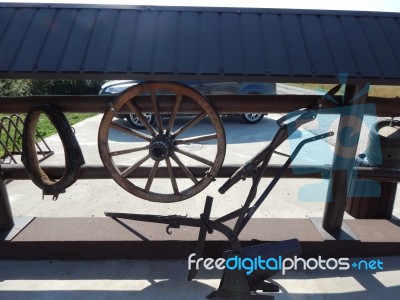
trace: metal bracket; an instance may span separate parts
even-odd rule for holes
[[[10,229],[4,230],[0,230],[0,242],[3,241],[10,241],[22,231],[34,218],[35,217],[31,217],[24,216],[20,217],[15,217],[14,220],[14,226]]]
[[[205,176],[209,177],[210,179],[211,177],[212,182],[215,182],[216,180],[215,176],[214,176],[208,171],[206,171],[205,174]]]
[[[113,102],[109,102],[110,111],[111,111],[114,117],[115,117],[119,114],[118,113],[115,109],[114,104]]]
[[[326,240],[359,240],[359,239],[355,233],[351,231],[351,230],[345,223],[345,222],[342,223],[341,230],[337,231],[334,231],[330,232],[325,230],[322,225],[323,220],[322,218],[314,217],[315,218],[310,218],[311,221],[320,234],[323,239]]]
[[[171,221],[171,222],[168,226],[167,224],[166,230],[167,234],[171,235],[172,233],[171,229],[170,231],[171,228],[178,229],[180,228],[180,224],[179,221]]]

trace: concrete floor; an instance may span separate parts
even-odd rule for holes
[[[0,300],[28,300],[83,299],[87,300],[116,299],[120,300],[127,299],[203,299],[211,292],[218,287],[222,271],[207,270],[201,269],[197,278],[191,282],[186,281],[187,271],[187,262],[182,260],[170,261],[140,261],[123,260],[119,261],[0,261]],[[284,275],[275,275],[272,280],[280,286],[281,291],[275,294],[276,299],[372,299],[400,299],[400,257],[385,257],[379,259],[383,262],[384,270],[378,272],[370,270],[325,271],[321,270],[309,271],[290,271]]]
[[[198,279],[192,282],[186,282],[187,268],[187,261],[0,261],[0,299],[141,299],[202,299],[219,285],[220,272],[202,270]],[[218,217],[241,206],[248,192],[251,182],[247,180],[236,185],[223,196],[216,191],[225,180],[219,179],[190,200],[172,204],[151,203],[133,196],[121,188],[112,180],[80,180],[67,190],[67,194],[61,194],[57,201],[52,201],[49,196],[42,200],[40,190],[30,181],[14,181],[7,185],[14,216],[59,217],[80,217],[103,216],[104,211],[112,211],[159,214],[178,214],[196,216],[202,211],[206,195],[211,195],[215,197],[212,217]],[[273,278],[282,288],[282,292],[278,294],[277,299],[400,299],[400,257],[381,258],[385,263],[385,269],[379,272],[373,271],[295,271]],[[317,180],[284,179],[280,181],[254,217],[305,218],[322,216],[324,207],[324,185],[318,193],[310,184],[320,182]],[[241,164],[258,152],[273,135],[277,128],[274,121],[280,115],[270,115],[256,125],[243,124],[233,118],[223,118],[228,143],[225,164],[233,163]],[[74,126],[87,163],[101,164],[97,148],[97,132],[101,116],[95,116]],[[332,147],[324,141],[319,141],[311,147],[306,147],[296,162],[300,164],[330,164],[332,157]],[[54,136],[46,139],[56,154],[43,164],[63,164],[63,154],[58,137]],[[312,134],[303,128],[279,148],[280,152],[289,153],[301,139]],[[202,156],[209,151],[208,145],[188,149]],[[400,202],[398,193],[393,217],[400,220]],[[116,137],[115,144],[126,142],[127,137],[121,134]],[[161,179],[154,187],[161,189],[170,182]],[[286,158],[275,156],[271,163],[283,163]],[[307,128],[314,131],[322,126],[315,125]],[[311,193],[304,190],[305,185],[311,187]],[[263,185],[268,184],[268,179],[264,179]],[[362,148],[366,139],[364,134]],[[345,218],[352,218],[346,214]]]

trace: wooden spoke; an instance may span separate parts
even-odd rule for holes
[[[172,168],[171,162],[169,158],[166,158],[166,163],[169,175],[169,176],[171,180],[172,187],[175,195],[178,195],[179,193],[179,192],[176,180],[175,175]]]
[[[155,115],[156,122],[158,129],[159,133],[161,133],[163,132],[163,128],[162,121],[159,109],[159,106],[157,100],[155,91],[151,91],[151,100],[153,104]]]
[[[149,149],[149,145],[147,145],[143,147],[133,148],[123,150],[119,150],[110,152],[111,157],[112,156],[117,156],[132,153]]]
[[[111,122],[110,127],[124,132],[132,135],[145,140],[149,142],[152,140],[152,137],[148,135],[142,133],[135,130],[119,124],[117,123]]]
[[[191,172],[182,162],[176,155],[177,154],[173,154],[171,157],[178,165],[182,170],[186,176],[188,176],[196,185],[199,182],[194,176]]]
[[[217,134],[207,134],[209,135],[205,135],[188,138],[177,140],[176,141],[176,145],[184,144],[188,144],[198,142],[214,139],[218,138],[217,137]]]
[[[130,110],[134,112],[137,117],[138,117],[140,121],[146,128],[151,134],[153,136],[154,136],[158,133],[155,130],[143,115],[141,111],[138,109],[136,105],[131,102],[133,101],[128,101],[126,104]]]
[[[141,159],[136,163],[121,173],[121,176],[125,177],[125,178],[135,171],[137,168],[150,158],[150,154],[147,154],[146,156]]]
[[[158,169],[159,163],[160,163],[159,161],[155,161],[155,162],[150,173],[148,180],[145,187],[145,191],[147,192],[149,191],[155,176]]]
[[[213,162],[201,157],[197,155],[183,150],[177,147],[176,146],[175,151],[189,157],[193,159],[201,162],[207,165],[212,166],[213,166]]]
[[[176,137],[199,122],[200,121],[207,115],[205,112],[203,112],[187,123],[172,134],[173,137]]]
[[[175,104],[171,114],[171,116],[169,120],[168,127],[167,125],[166,133],[169,134],[172,128],[176,118],[182,99],[182,95],[177,95]]]

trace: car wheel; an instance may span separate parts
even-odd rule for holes
[[[130,114],[126,116],[127,121],[131,124],[130,125],[137,129],[145,129],[145,127],[140,120],[135,114],[131,113]],[[143,113],[143,115],[146,119],[151,125],[154,125],[155,121],[155,117],[153,114],[149,113]]]
[[[253,124],[257,123],[262,120],[262,119],[264,116],[264,114],[258,113],[244,113],[246,114],[242,114],[241,117],[244,122],[249,124]]]

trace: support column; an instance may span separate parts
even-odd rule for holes
[[[341,112],[338,128],[338,132],[335,145],[334,156],[332,164],[332,169],[328,189],[322,224],[323,229],[329,232],[339,232],[341,228],[343,220],[351,177],[354,166],[355,159],[364,112],[364,104],[368,95],[368,89],[357,99],[353,100],[357,94],[362,91],[365,85],[360,84],[358,85],[347,85],[344,100],[346,105]]]
[[[8,196],[6,184],[4,179],[0,167],[0,232],[3,231],[7,231],[12,229],[14,225],[14,222],[11,210],[11,208]]]

